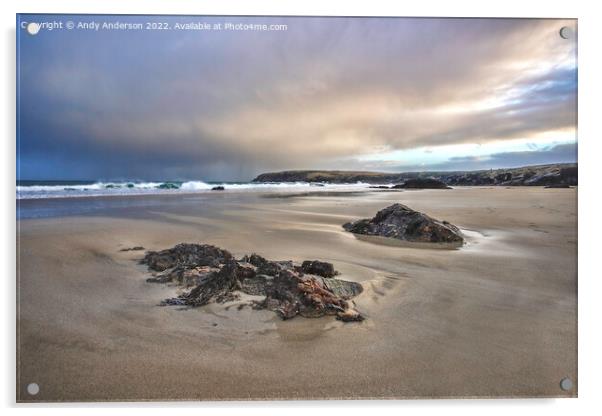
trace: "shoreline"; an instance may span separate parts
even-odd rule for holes
[[[306,192],[300,194],[298,189],[283,190],[275,187],[274,190],[251,189],[247,190],[230,189],[218,190],[182,191],[177,190],[173,192],[168,191],[164,192],[132,193],[120,193],[97,195],[83,195],[42,197],[16,198],[17,204],[21,201],[71,200],[74,199],[93,199],[122,197],[126,198],[133,197],[159,197],[213,195],[242,194],[263,194],[268,195],[281,194],[292,197],[299,196],[305,196]],[[307,182],[307,186],[312,188],[312,193],[337,193],[341,194],[350,193],[372,193],[430,191],[445,191],[445,189],[415,188],[398,189],[370,188],[371,184],[353,184],[341,183],[325,184],[324,189],[320,190],[314,189],[323,187],[316,185],[312,185],[312,182]],[[579,185],[572,185],[568,188],[548,188],[543,185],[506,185],[485,184],[481,185],[457,185],[451,186],[451,189],[486,189],[493,188],[516,189],[578,189]],[[338,190],[326,186],[332,185],[339,187],[348,187],[352,189]],[[296,192],[300,195],[290,195]],[[393,183],[384,185],[395,185]]]
[[[260,184],[256,188],[240,189],[232,189],[226,188],[223,190],[204,189],[200,190],[184,190],[178,189],[168,190],[168,189],[145,192],[117,193],[111,193],[91,195],[80,194],[37,197],[19,198],[17,193],[17,201],[41,200],[62,199],[91,198],[114,197],[156,196],[195,195],[245,193],[273,193],[286,191],[285,185],[290,185],[290,191],[300,191],[295,187],[321,188],[321,186],[309,183],[300,183],[292,182],[290,183],[279,183],[270,188],[265,184]],[[328,184],[334,187],[325,189],[331,191],[334,189],[363,187],[361,189],[369,187],[365,184],[349,183],[351,184]],[[248,183],[253,185],[253,182]]]

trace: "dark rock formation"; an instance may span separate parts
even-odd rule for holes
[[[177,267],[187,268],[203,266],[219,267],[233,258],[231,254],[227,251],[211,245],[205,245],[181,243],[170,249],[164,250],[157,252],[153,251],[147,252],[141,263],[148,265],[149,269],[156,271],[164,271],[167,269]]]
[[[557,169],[539,174],[536,173],[527,178],[524,182],[525,185],[532,186],[569,185],[577,185],[578,177],[577,167],[567,167],[565,168]]]
[[[191,291],[175,298],[165,300],[164,304],[174,305],[202,306],[212,301],[223,302],[237,299],[237,295],[231,292],[240,288],[240,284],[237,273],[237,265],[236,261],[232,259],[223,264],[218,270],[207,273],[197,284]]]
[[[491,185],[508,186],[542,186],[560,183],[574,186],[578,185],[578,171],[577,164],[565,163],[567,164],[553,164],[504,169],[469,171],[441,172],[432,171],[420,172],[386,173],[378,172],[338,171],[289,171],[265,173],[258,176],[252,181],[257,182],[272,182],[345,183],[351,184],[361,182],[376,185],[386,186],[387,184],[404,183],[411,179],[419,179],[430,178],[438,180],[449,186],[487,186]]]
[[[559,174],[561,182],[566,184],[573,185],[578,185],[578,168],[575,164],[575,166],[569,166],[561,168]]]
[[[197,285],[207,277],[213,273],[221,270],[217,267],[205,266],[192,267],[180,266],[175,267],[156,274],[152,277],[147,279],[148,282],[161,283],[165,283],[172,282],[187,287],[189,287]]]
[[[312,261],[308,260],[302,263],[301,268],[301,272],[305,273],[318,275],[326,278],[330,278],[334,277],[337,273],[331,263],[323,262],[316,260]]]
[[[120,250],[121,252],[136,251],[141,251],[145,249],[144,247],[140,246],[137,246],[129,248],[124,248]]]
[[[511,180],[512,178],[512,173],[508,172],[502,172],[504,173],[500,173],[494,176],[494,181],[499,182],[507,182]]]
[[[236,261],[229,252],[210,245],[188,244],[179,244],[171,249],[147,253],[141,262],[157,273],[146,281],[161,283],[173,283],[191,289],[178,297],[164,300],[162,304],[196,307],[212,302],[225,302],[239,298],[240,292],[265,297],[262,301],[253,303],[254,308],[273,310],[286,320],[297,315],[307,317],[317,317],[327,315],[336,315],[337,319],[345,321],[360,321],[365,318],[353,308],[349,300],[362,292],[362,286],[358,283],[341,280],[333,278],[338,273],[332,264],[316,260],[305,261],[300,265],[296,265],[291,261],[270,261],[256,254],[252,254]]]
[[[432,178],[414,178],[406,180],[403,184],[394,185],[391,189],[452,189],[442,181]]]
[[[346,321],[360,321],[365,318],[351,307],[345,298],[336,294],[326,285],[324,280],[316,276],[308,275],[303,275],[291,270],[283,270],[274,279],[272,284],[266,290],[266,299],[257,306],[273,310],[279,314],[282,319],[289,319],[299,314],[305,317],[320,317],[326,315],[336,315],[340,319]]]
[[[344,224],[343,228],[348,231],[353,233],[366,235],[387,237],[412,242],[455,243],[463,243],[463,238],[459,228],[445,221],[439,221],[401,204],[394,204],[378,212],[374,218],[370,219],[364,219],[349,223]]]
[[[225,189],[225,187],[223,186],[215,186],[210,189],[213,191],[224,191]]]
[[[337,296],[347,300],[352,298],[360,294],[363,290],[362,285],[358,283],[332,278],[325,279],[321,279],[322,282],[327,289]]]
[[[253,182],[297,182],[320,183],[355,183],[359,182],[372,183],[389,183],[399,181],[399,174],[391,174],[376,172],[346,171],[285,171],[281,172],[274,172],[261,174],[254,179]]]

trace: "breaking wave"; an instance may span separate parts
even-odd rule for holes
[[[368,184],[312,184],[304,182],[288,183],[283,182],[271,183],[256,183],[252,182],[246,183],[211,183],[198,181],[136,182],[132,181],[116,182],[99,182],[67,181],[63,183],[55,181],[42,182],[26,181],[20,181],[16,188],[17,199],[64,198],[94,196],[161,194],[186,193],[200,193],[210,191],[217,186],[223,186],[226,191],[259,191],[282,190],[288,189],[295,190],[318,187],[330,189]]]

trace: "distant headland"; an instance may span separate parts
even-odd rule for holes
[[[403,182],[409,179],[418,178],[434,178],[448,185],[461,186],[491,185],[514,186],[544,186],[563,185],[574,186],[578,184],[578,168],[576,163],[559,163],[555,164],[537,165],[514,168],[468,171],[434,171],[394,173],[359,171],[321,170],[297,170],[263,173],[256,177],[252,182],[299,182],[322,183],[352,183],[361,182],[373,184],[393,184]]]

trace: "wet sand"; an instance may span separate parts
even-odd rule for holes
[[[255,193],[224,193],[199,196],[141,197],[132,209],[127,202],[113,209],[104,207],[81,214],[19,221],[18,363],[17,397],[19,401],[172,400],[481,397],[574,397],[577,390],[577,206],[576,189],[521,188],[466,188],[394,192],[369,191],[358,195],[314,194],[283,198],[267,198]],[[272,312],[237,308],[236,302],[193,309],[157,306],[162,299],[173,296],[177,288],[145,282],[148,272],[137,262],[144,252],[120,252],[123,247],[143,246],[147,249],[164,249],[180,242],[211,243],[226,249],[238,256],[255,252],[273,260],[319,259],[333,263],[343,279],[361,282],[366,290],[354,301],[368,319],[361,323],[342,323],[331,317],[282,321]],[[396,201],[463,228],[468,244],[457,250],[385,245],[356,238],[340,228],[344,222],[368,216]],[[561,391],[558,381],[569,376],[576,385],[570,392]],[[25,387],[33,381],[40,385],[39,395],[29,396]],[[44,207],[44,201],[23,202],[23,208]]]

